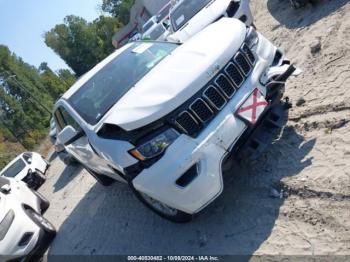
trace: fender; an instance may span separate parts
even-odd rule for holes
[[[298,68],[297,68],[293,65],[291,65],[289,61],[285,60],[282,64],[282,65],[271,67],[263,74],[260,80],[260,83],[264,85],[269,84],[272,82],[276,82],[276,81],[285,83],[287,79],[291,76],[297,76],[301,74],[303,72]]]

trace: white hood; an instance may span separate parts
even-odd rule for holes
[[[225,14],[228,7],[231,1],[232,0],[215,0],[210,3],[193,17],[180,29],[176,32],[167,37],[170,41],[179,42],[183,43],[184,42],[193,36],[218,19]]]
[[[212,78],[219,68],[221,69],[238,50],[245,38],[246,28],[244,24],[238,20],[229,18],[225,18],[211,25],[184,44],[180,46],[170,55],[160,63],[142,79],[126,94],[115,104],[102,120],[98,128],[104,123],[114,124],[126,130],[131,130],[139,128],[155,121],[173,111],[191,97],[205,85]]]

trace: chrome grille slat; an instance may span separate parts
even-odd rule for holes
[[[236,64],[244,75],[245,76],[247,77],[250,73],[252,68],[250,64],[245,56],[242,52],[239,52],[235,55],[234,60],[235,64]]]
[[[227,76],[222,73],[214,80],[214,81],[216,85],[224,95],[228,98],[233,98],[231,97],[235,94],[236,90],[235,88]]]
[[[203,96],[216,110],[221,110],[225,106],[227,102],[223,95],[213,86],[211,85],[204,91]]]
[[[196,133],[200,128],[200,126],[196,119],[187,111],[182,111],[177,117],[175,121],[175,122],[180,129],[181,129],[186,133],[190,135],[192,135]]]
[[[242,46],[241,51],[242,49],[242,51],[246,56],[251,65],[254,65],[256,60],[256,59],[253,53],[250,48],[249,48],[247,44],[244,43]]]
[[[212,109],[207,105],[203,99],[199,98],[193,102],[190,106],[191,112],[203,123],[207,121],[212,117],[214,113]]]
[[[227,75],[230,79],[235,85],[238,88],[242,85],[245,79],[238,68],[234,63],[230,62],[225,68],[224,70]]]

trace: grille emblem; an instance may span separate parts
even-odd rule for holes
[[[220,66],[219,64],[215,64],[212,68],[207,71],[207,74],[209,78],[211,78],[215,76],[220,70]]]

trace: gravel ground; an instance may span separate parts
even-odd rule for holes
[[[305,72],[288,83],[287,94],[295,105],[290,111],[289,121],[279,137],[259,159],[243,168],[236,167],[225,175],[225,189],[222,195],[189,224],[180,225],[171,223],[158,217],[138,202],[126,185],[117,183],[106,188],[96,183],[92,177],[79,167],[67,167],[57,158],[53,158],[47,181],[40,190],[52,203],[45,216],[58,228],[58,234],[49,251],[49,255],[64,254],[177,254],[310,255],[350,255],[350,136],[349,132],[350,110],[350,87],[349,83],[350,75],[350,2],[343,0],[322,0],[299,11],[291,10],[288,0],[252,0],[252,7],[258,29],[276,44],[283,47],[288,57]]]

